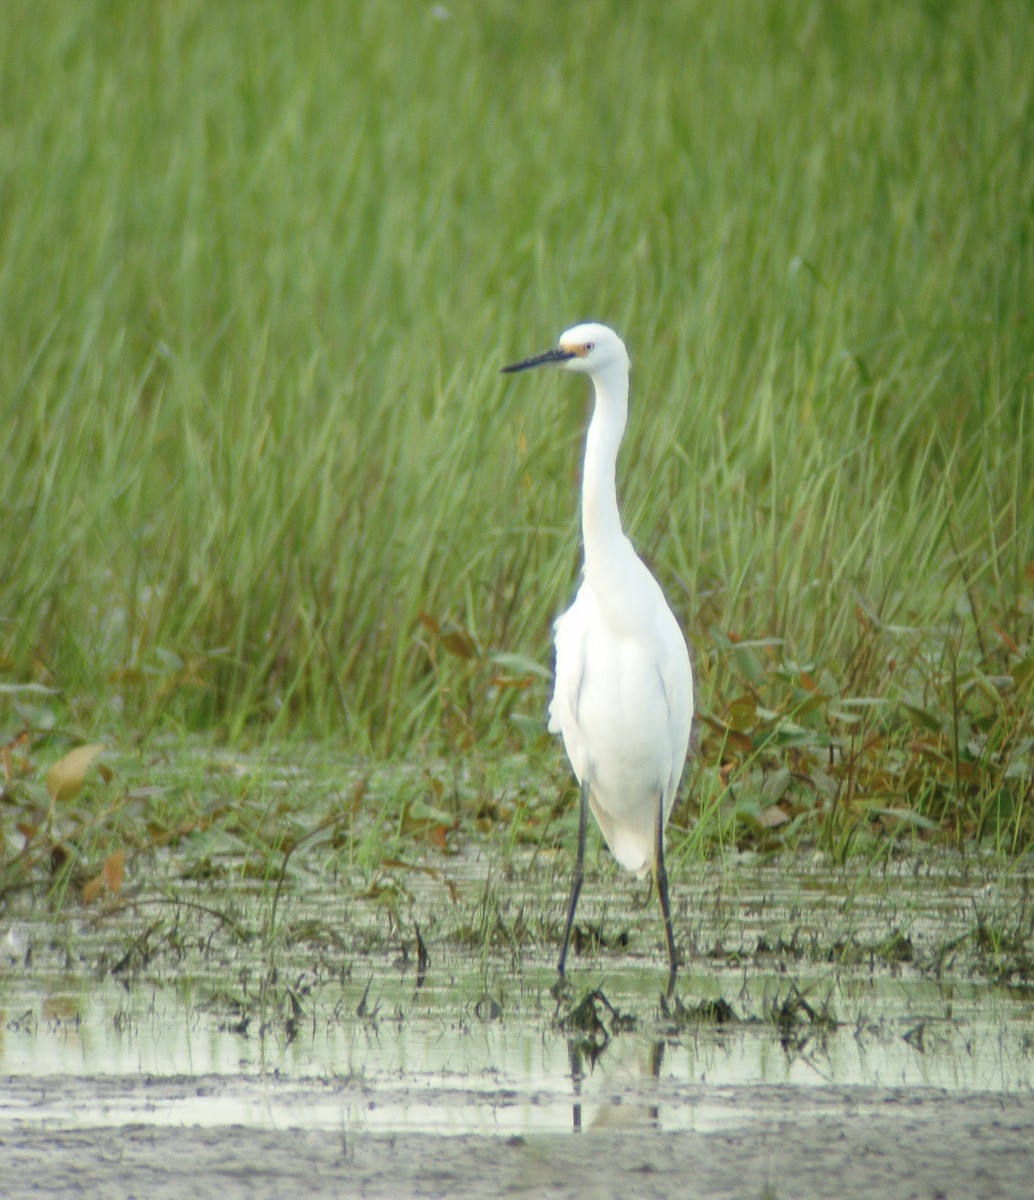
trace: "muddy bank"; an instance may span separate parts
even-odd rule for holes
[[[289,1102],[304,1128],[294,1127],[281,1110],[279,1128],[246,1127],[238,1124],[171,1127],[163,1123],[163,1109],[189,1089],[204,1088],[214,1100],[225,1099],[231,1112],[243,1083],[234,1080],[136,1081],[5,1080],[0,1146],[0,1190],[7,1200],[92,1195],[209,1200],[318,1195],[373,1198],[517,1196],[647,1198],[680,1196],[781,1198],[835,1197],[851,1200],[1018,1198],[1029,1196],[1034,1169],[1034,1096],[1019,1095],[957,1095],[931,1090],[759,1088],[692,1088],[681,1093],[680,1102],[700,1111],[699,1127],[674,1134],[650,1127],[646,1094],[617,1095],[605,1122],[577,1133],[498,1137],[362,1132],[311,1128],[307,1111],[342,1089],[328,1080],[307,1090],[292,1087]],[[136,1123],[104,1125],[126,1087],[144,1090],[149,1107]],[[77,1122],[49,1117],[58,1099],[81,1112]],[[259,1081],[258,1094],[276,1098],[276,1082]]]

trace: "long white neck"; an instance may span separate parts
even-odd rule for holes
[[[627,367],[620,366],[593,378],[595,393],[594,411],[587,432],[582,484],[582,523],[586,571],[591,574],[594,562],[601,561],[620,541],[623,535],[617,502],[615,481],[617,456],[627,419],[628,381]]]

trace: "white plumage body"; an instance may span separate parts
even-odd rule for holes
[[[665,824],[671,812],[687,753],[692,712],[692,684],[686,642],[661,590],[625,538],[613,562],[615,587],[586,577],[571,607],[555,623],[556,677],[549,722],[550,731],[561,735],[576,778],[588,782],[590,807],[616,860],[627,870],[643,876],[652,866],[656,843],[657,805],[661,799]]]

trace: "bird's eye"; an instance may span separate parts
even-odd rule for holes
[[[585,353],[591,352],[594,348],[594,342],[587,342],[584,347]]]

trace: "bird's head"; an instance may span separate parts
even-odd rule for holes
[[[592,375],[599,375],[616,367],[628,372],[629,359],[623,342],[613,330],[602,324],[591,322],[576,325],[562,334],[555,348],[535,356],[504,367],[503,372],[512,373],[547,364],[555,365],[569,371]]]

